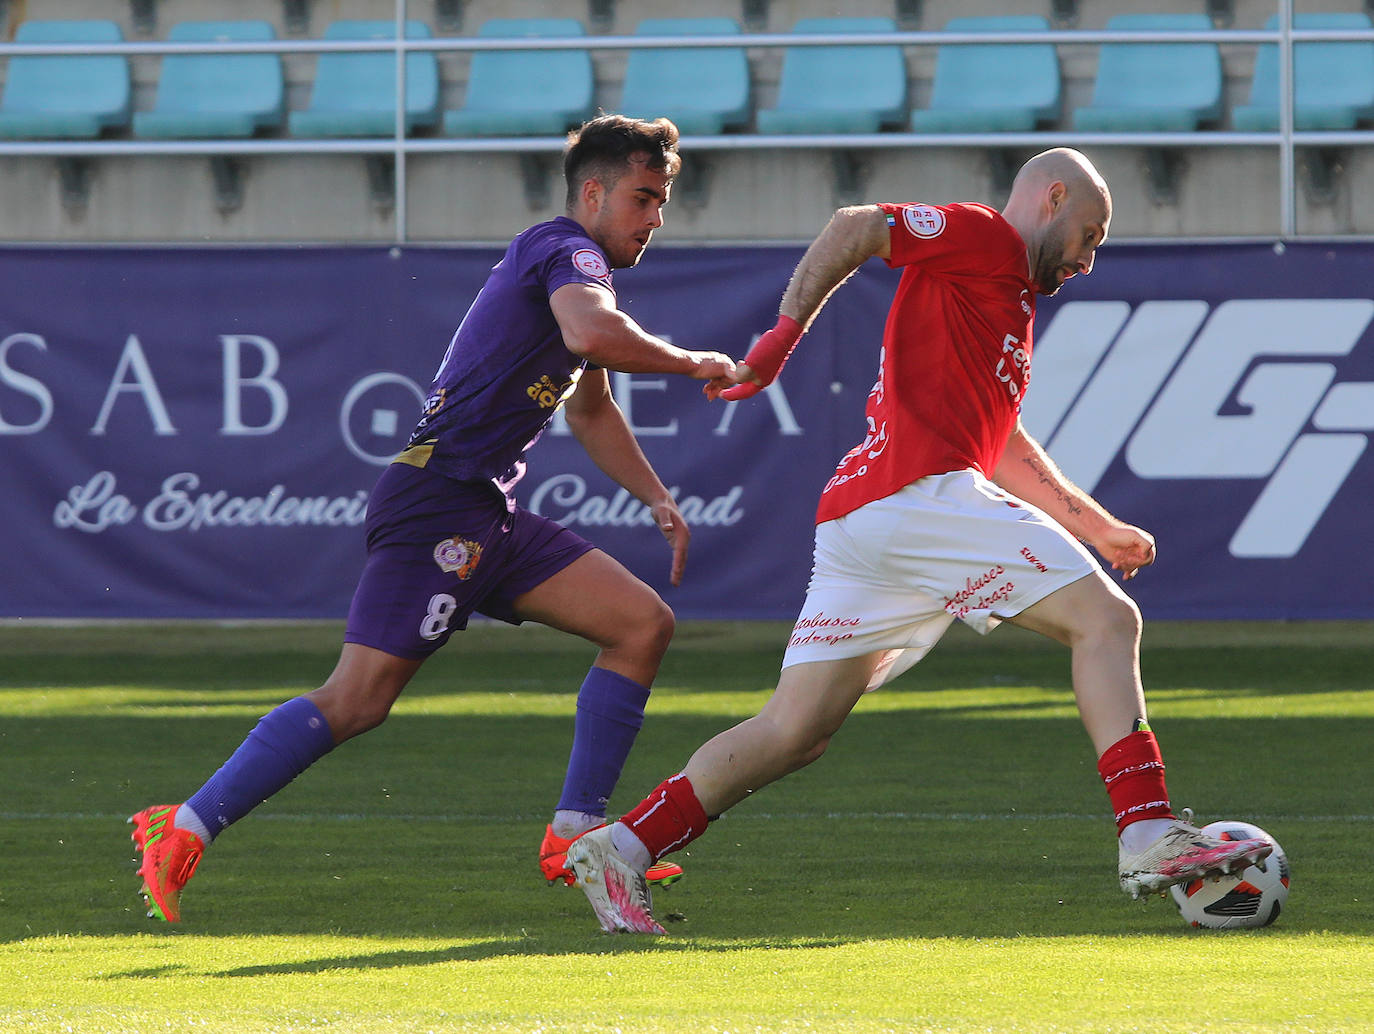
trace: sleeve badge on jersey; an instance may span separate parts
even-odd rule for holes
[[[580,249],[572,255],[572,261],[575,268],[586,275],[599,279],[606,279],[610,274],[610,270],[604,258],[596,251],[589,249]]]
[[[916,237],[926,239],[937,237],[944,231],[946,222],[944,213],[932,206],[918,204],[906,206],[903,211],[903,217],[907,230]]]
[[[470,576],[480,560],[482,547],[479,543],[455,537],[451,537],[438,543],[435,547],[433,556],[436,563],[443,571],[453,573],[461,580],[465,580]]]

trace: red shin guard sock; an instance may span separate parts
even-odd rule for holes
[[[670,852],[682,848],[705,832],[709,820],[688,779],[682,773],[662,783],[620,820],[642,841],[655,861]]]
[[[1099,759],[1098,768],[1110,798],[1119,834],[1128,825],[1141,819],[1173,817],[1165,783],[1164,766],[1155,735],[1149,729],[1141,729],[1130,734],[1108,748]]]

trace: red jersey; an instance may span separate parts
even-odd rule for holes
[[[1014,429],[1029,378],[1035,298],[1024,241],[997,211],[977,203],[944,206],[883,204],[890,228],[891,266],[904,269],[886,320],[878,377],[866,403],[867,433],[863,441],[843,458],[821,494],[816,523],[842,516],[866,503],[887,496],[924,476],[972,467],[990,478]]]

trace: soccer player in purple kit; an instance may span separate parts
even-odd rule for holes
[[[647,507],[672,550],[671,582],[680,584],[690,532],[675,502],[652,468],[610,393],[607,371],[675,373],[706,381],[733,375],[734,362],[722,353],[687,351],[648,333],[616,306],[611,270],[635,266],[658,226],[680,163],[675,125],[603,114],[570,134],[564,158],[568,214],[529,228],[515,238],[469,309],[448,347],[409,445],[381,477],[369,500],[366,563],[353,598],[339,662],[323,685],[268,712],[222,767],[183,804],[147,807],[130,818],[150,917],[179,922],[181,893],[212,839],[341,743],[380,724],[418,667],[476,612],[513,623],[530,620],[579,635],[600,649],[579,691],[572,748],[562,794],[541,846],[539,863],[546,879],[573,882],[566,865],[567,846],[580,834],[604,824],[606,804],[643,720],[645,702],[674,629],[673,613],[656,592],[608,555],[567,529],[517,506],[511,492],[524,470],[524,455],[563,403],[569,428],[598,467]],[[664,883],[682,872],[673,865],[658,874]]]

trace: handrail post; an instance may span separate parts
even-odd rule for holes
[[[1281,239],[1290,240],[1296,236],[1296,195],[1295,150],[1293,138],[1295,82],[1293,58],[1293,0],[1279,0],[1279,67],[1278,88],[1280,141],[1279,146],[1280,231]]]
[[[395,10],[396,30],[396,95],[394,133],[393,188],[394,203],[393,207],[394,239],[397,244],[405,243],[407,236],[406,160],[407,154],[407,135],[406,116],[407,112],[406,79],[407,52],[406,33],[407,9],[406,0],[396,0]]]

